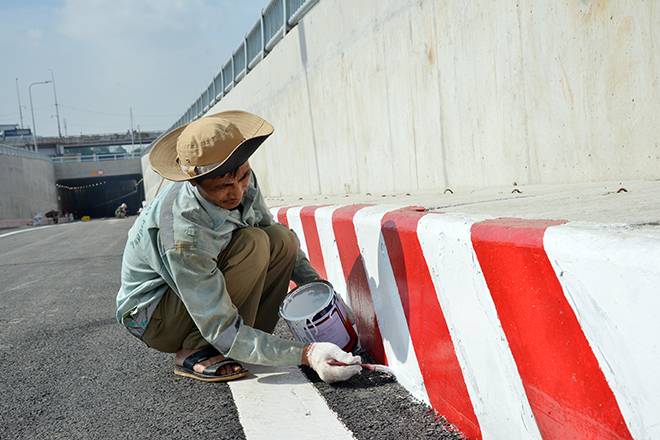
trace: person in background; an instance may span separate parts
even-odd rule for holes
[[[138,215],[142,212],[147,205],[147,201],[145,199],[143,202],[142,200],[141,206],[138,210]]]
[[[120,289],[117,296],[117,320],[148,346],[162,352],[174,353],[174,374],[205,381],[222,381],[240,378],[249,373],[239,362],[277,366],[309,364],[325,382],[345,381],[361,370],[359,358],[330,343],[305,344],[271,335],[278,321],[278,309],[287,293],[290,279],[299,284],[320,278],[300,248],[295,233],[275,221],[266,204],[248,159],[273,132],[273,126],[257,116],[243,111],[227,111],[202,118],[171,131],[156,142],[149,154],[150,166],[165,179],[172,181],[146,207],[130,230],[123,257]],[[343,362],[344,366],[328,365],[330,361]]]
[[[124,203],[122,203],[115,211],[115,217],[118,218],[123,218],[127,217],[127,205]]]

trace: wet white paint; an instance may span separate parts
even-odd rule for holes
[[[408,328],[396,281],[391,266],[385,243],[381,231],[381,222],[384,214],[396,208],[382,205],[363,208],[357,212],[354,218],[354,223],[360,250],[362,254],[373,303],[389,366],[394,371],[398,381],[416,398],[425,403],[430,404]]]
[[[305,235],[300,216],[300,213],[303,207],[304,206],[298,206],[290,208],[287,212],[288,226],[295,232],[299,239],[301,248],[307,256],[308,252]]]
[[[608,383],[614,394],[633,438],[660,438],[660,377],[657,373],[660,356],[659,336],[660,332],[660,232],[657,228],[635,229],[628,227],[600,227],[593,225],[568,224],[549,228],[544,235],[544,247],[565,293],[591,346]]]
[[[470,227],[484,218],[464,218],[447,214],[430,214],[423,217],[418,224],[418,236],[452,339],[477,419],[484,439],[542,439],[540,434],[495,308],[472,246]]]
[[[656,373],[660,350],[657,342],[660,329],[660,265],[660,233],[654,227],[609,226],[569,223],[546,230],[544,246],[550,260],[620,407],[629,429],[635,438],[660,438],[660,381]],[[486,219],[481,215],[467,216],[459,214],[430,214],[419,220],[418,235],[449,329],[484,439],[509,437],[537,439],[541,437],[472,245],[470,229],[474,223]],[[418,361],[413,349],[380,226],[383,215],[395,207],[373,206],[358,211],[353,220],[388,360],[402,385],[418,399],[423,386]],[[346,284],[332,224],[332,215],[341,205],[317,208],[315,216],[328,279],[347,301]],[[301,224],[298,209],[288,211],[291,224]]]
[[[312,319],[318,313],[328,306],[333,298],[334,292],[330,286],[325,283],[316,282],[309,283],[297,288],[286,297],[281,306],[281,316],[288,320],[301,320]]]
[[[335,210],[341,206],[336,205],[317,208],[315,212],[315,218],[325,267],[327,275],[327,279],[333,286],[335,290],[350,307],[350,298],[348,298],[346,281],[338,250],[332,222],[332,216]]]

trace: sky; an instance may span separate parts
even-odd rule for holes
[[[269,4],[269,0],[0,0],[0,125],[16,124],[24,128],[33,127],[30,99],[31,94],[37,136],[58,136],[58,128],[55,98],[58,105],[61,135],[124,133],[131,128],[131,111],[133,128],[143,131],[164,131],[171,127],[203,92],[259,18],[260,11]],[[36,84],[54,79],[54,83]]]

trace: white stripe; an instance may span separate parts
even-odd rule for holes
[[[446,214],[428,214],[421,219],[418,225],[418,237],[447,323],[466,384],[484,439],[541,439],[540,434],[494,305],[472,246],[470,228],[476,220],[457,217]]]
[[[303,252],[308,256],[308,250],[301,220],[300,215],[301,210],[304,206],[297,206],[289,209],[287,212],[288,225],[290,229],[294,230],[300,241],[300,245]]]
[[[590,344],[602,371],[618,402],[622,414],[633,437],[641,439],[660,438],[660,377],[657,370],[660,357],[660,237],[659,231],[581,226],[570,224],[546,229],[544,247],[566,295]]]
[[[407,322],[398,289],[382,234],[381,222],[384,215],[397,207],[379,205],[364,208],[357,212],[354,218],[354,224],[360,251],[363,257],[373,303],[389,366],[393,369],[398,381],[416,398],[425,403],[430,404],[410,335]]]
[[[269,367],[245,364],[251,373],[248,377],[229,383],[244,431],[248,440],[287,440],[301,438],[312,440],[316,439],[320,440],[331,439],[335,440],[354,439],[353,435],[338,419],[312,385],[297,367]]]
[[[0,235],[0,238],[24,232],[40,230],[51,227],[55,226],[57,225],[45,225],[41,226],[37,225],[38,226],[34,226],[34,229],[23,229],[15,231]]]
[[[327,206],[318,208],[315,212],[315,216],[321,249],[322,253],[328,281],[332,284],[335,290],[350,307],[350,299],[347,294],[346,280],[344,274],[336,242],[332,221],[332,216],[335,210],[342,206]]]

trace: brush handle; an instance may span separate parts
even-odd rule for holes
[[[382,365],[372,364],[365,364],[358,363],[354,364],[350,364],[352,365],[356,365],[361,367],[365,369],[373,371],[388,372],[388,367]],[[343,363],[344,362],[333,361],[328,361],[327,364],[333,366],[349,366],[349,364]]]

